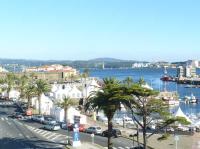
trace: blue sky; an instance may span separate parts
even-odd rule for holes
[[[159,60],[176,61],[180,61],[190,59],[200,59],[200,17],[200,1],[188,0],[187,1],[181,0],[0,0],[0,46],[1,58],[15,58],[36,59],[75,60],[80,59],[85,60],[100,57],[110,57],[123,59],[155,61]]]

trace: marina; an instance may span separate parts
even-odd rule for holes
[[[179,106],[185,114],[188,115],[200,115],[200,105],[198,99],[200,99],[200,89],[195,87],[193,88],[187,88],[187,85],[183,84],[178,84],[175,82],[164,82],[160,79],[163,75],[164,69],[162,68],[139,68],[137,69],[128,69],[124,70],[118,69],[113,69],[111,70],[107,69],[101,70],[103,69],[90,70],[90,75],[93,77],[97,77],[101,79],[105,78],[106,77],[114,77],[120,80],[122,80],[129,76],[133,78],[134,81],[138,81],[142,76],[146,82],[154,89],[159,91],[163,91],[166,90],[169,92],[177,92],[179,96],[179,104],[174,104],[171,108],[173,111],[178,109]],[[189,95],[193,94],[197,100],[197,103],[193,103],[187,104],[184,101],[185,96],[191,96]],[[168,69],[168,74],[171,76],[176,76],[178,70],[174,69]],[[197,69],[197,74],[200,74],[200,69]]]

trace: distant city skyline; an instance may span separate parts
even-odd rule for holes
[[[185,61],[189,59],[200,60],[200,22],[199,18],[200,14],[200,1],[196,0],[189,1],[183,0],[170,0],[166,1],[154,0],[151,1],[147,0],[135,1],[137,0],[126,0],[122,2],[121,0],[108,0],[95,1],[87,0],[75,0],[71,1],[63,0],[14,0],[0,1],[0,58],[22,59],[43,60],[87,60],[102,57],[108,57],[126,60],[151,61]]]

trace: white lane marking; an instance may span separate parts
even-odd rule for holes
[[[34,131],[38,129],[36,128],[31,129],[34,130]]]
[[[4,119],[5,118],[1,117],[1,120],[4,121]]]
[[[7,116],[5,119],[6,120],[8,120]]]
[[[46,137],[48,139],[56,135],[56,133],[55,135],[54,133]]]
[[[48,132],[43,130],[40,134],[43,135]]]
[[[63,135],[57,135],[51,139],[52,141],[62,136]]]
[[[45,136],[50,134],[52,133],[48,132],[47,133],[42,136]]]
[[[37,132],[41,130],[40,129],[36,129],[33,131]]]
[[[20,132],[19,136],[22,137],[23,136]]]
[[[10,124],[12,123],[8,122],[7,121],[8,125],[12,125]]]
[[[64,143],[68,140],[63,141],[65,140],[59,142]]]
[[[30,136],[27,135],[26,138],[30,139]]]
[[[43,130],[38,129],[40,130],[36,132],[39,133],[43,132]]]
[[[55,147],[59,148],[63,148],[65,146],[63,145],[58,145]]]

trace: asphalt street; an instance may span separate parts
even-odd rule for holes
[[[39,123],[35,122],[31,120],[21,120],[13,119],[9,118],[9,114],[10,115],[14,112],[19,112],[20,110],[13,102],[7,101],[0,101],[0,149],[11,149],[36,148],[41,148],[58,149],[63,147],[63,144],[65,144],[67,139],[67,130],[63,130],[63,129],[57,131],[51,132],[53,131],[44,131],[43,129],[43,125]],[[120,137],[118,138],[113,138],[113,146],[117,149],[129,149],[131,148],[133,143],[131,140]],[[98,144],[104,147],[106,147],[107,143],[107,139],[108,138],[97,135],[95,135],[94,139],[94,143]],[[80,138],[81,142],[92,142],[91,134],[84,133],[80,133]],[[70,137],[72,141],[72,132],[70,132]],[[25,126],[30,126],[30,128],[29,129]]]
[[[49,141],[44,138],[41,137],[37,134],[31,131],[25,127],[24,126],[22,123],[15,119],[9,118],[9,114],[10,115],[14,112],[19,111],[19,110],[16,105],[13,104],[15,103],[8,101],[0,101],[0,149],[37,149],[62,149],[63,147],[63,145],[62,144],[58,144]]]

